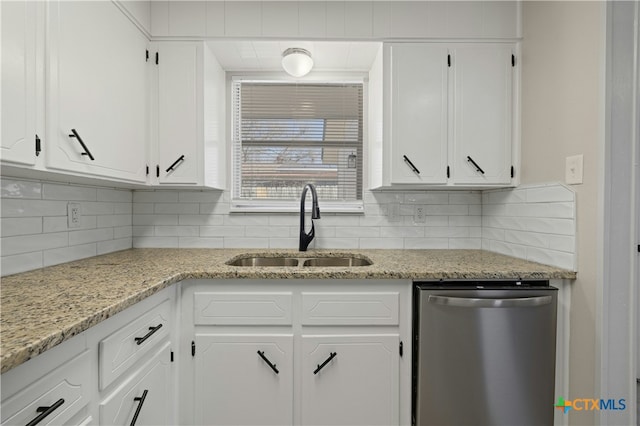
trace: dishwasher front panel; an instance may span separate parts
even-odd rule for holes
[[[414,356],[414,419],[416,425],[553,425],[554,413],[556,321],[557,290],[551,287],[482,289],[416,287],[414,332],[417,340]]]

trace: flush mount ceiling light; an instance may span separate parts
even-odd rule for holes
[[[282,55],[282,66],[285,71],[292,76],[297,77],[301,77],[307,74],[313,66],[313,60],[309,51],[301,48],[287,48]]]

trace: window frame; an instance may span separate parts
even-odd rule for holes
[[[229,109],[228,107],[230,128],[228,134],[230,158],[230,213],[298,213],[300,209],[300,199],[288,200],[262,200],[237,198],[238,186],[236,179],[240,172],[236,170],[238,163],[235,158],[234,131],[235,107],[233,98],[234,83],[238,81],[293,83],[348,83],[362,84],[362,166],[360,179],[362,183],[361,194],[362,199],[350,201],[324,200],[319,201],[321,212],[328,213],[351,214],[364,214],[364,199],[366,188],[368,116],[368,74],[363,72],[345,73],[319,73],[299,79],[286,77],[279,73],[271,75],[267,73],[235,73],[228,78]]]

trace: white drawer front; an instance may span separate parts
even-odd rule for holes
[[[173,407],[171,379],[170,344],[166,344],[132,377],[100,403],[99,414],[101,425],[130,425],[136,416],[136,426],[155,425],[168,425],[175,424],[173,418]]]
[[[99,355],[100,389],[103,389],[114,381],[126,370],[139,360],[159,342],[169,335],[171,326],[170,321],[171,308],[169,300],[165,300],[163,303],[147,312],[101,341],[99,345]]]
[[[290,325],[292,321],[292,292],[241,292],[237,293],[225,292],[195,292],[194,297],[194,321],[196,325]]]
[[[356,293],[340,292],[330,292],[322,293],[302,292],[302,325],[399,325],[399,292],[360,292]]]
[[[2,424],[13,425],[22,425],[27,424],[43,413],[38,411],[38,407],[49,407],[59,405],[38,423],[42,425],[53,424],[65,424],[89,402],[90,382],[91,373],[89,352],[85,351],[37,381],[30,385],[7,400],[2,402]]]

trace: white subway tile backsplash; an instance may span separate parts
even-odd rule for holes
[[[223,248],[223,238],[213,238],[191,237],[179,237],[179,248]]]
[[[3,178],[0,180],[1,194],[2,199],[14,198],[37,199],[42,199],[42,184],[39,182],[23,181]]]
[[[30,217],[28,218],[2,218],[0,221],[1,224],[0,229],[1,229],[0,236],[5,237],[20,235],[25,235],[42,233],[43,225],[42,217]]]
[[[25,181],[17,179],[2,179],[2,266],[1,275],[6,275],[25,271],[132,247],[132,207],[133,193],[129,190],[125,190],[36,181]],[[81,217],[80,226],[72,229],[68,228],[67,207],[69,202],[80,204]]]
[[[133,201],[133,192],[129,190],[109,189],[97,188],[97,201],[102,202],[130,203],[134,202]]]
[[[114,240],[103,241],[96,243],[97,249],[97,254],[100,255],[128,249],[132,247],[132,240],[131,236],[123,238],[117,238],[116,236]]]
[[[1,211],[1,218],[12,217],[31,217],[54,216],[63,216],[67,214],[67,201],[36,200],[26,199],[15,199],[7,198],[2,200]]]
[[[159,191],[149,191],[137,190],[133,192],[133,203],[175,203],[179,202],[179,193],[176,191],[167,190]]]
[[[156,215],[138,214],[134,214],[132,218],[132,223],[134,226],[141,225],[178,225],[178,215]]]
[[[100,241],[111,240],[114,238],[113,228],[101,228],[97,229],[89,230],[73,231],[69,232],[69,245],[77,245],[96,242]]]
[[[156,203],[154,207],[154,214],[198,214],[200,209],[200,205],[196,203]]]
[[[178,237],[164,237],[142,236],[133,236],[133,246],[137,248],[178,248]]]
[[[178,215],[178,221],[179,225],[199,225],[197,226],[206,225],[223,225],[223,215],[197,215]]]
[[[43,232],[47,233],[54,232],[58,232],[74,230],[74,231],[86,229],[93,229],[97,227],[97,216],[81,216],[80,223],[80,227],[70,229],[68,226],[68,220],[67,216],[55,216],[51,217],[42,217],[43,225]]]
[[[245,227],[241,226],[200,226],[200,236],[207,237],[245,237]]]
[[[3,252],[0,263],[0,268],[2,276],[14,274],[28,271],[41,268],[43,267],[43,255],[42,251],[38,251],[29,253],[5,256]]]
[[[42,199],[76,201],[97,201],[97,189],[95,188],[72,185],[52,184],[44,183],[42,186]]]
[[[176,236],[195,237],[199,236],[199,231],[200,231],[198,226],[182,226],[155,226],[155,236]]]
[[[41,234],[27,235],[8,237],[3,237],[1,243],[1,251],[3,256],[39,251],[55,248],[64,247],[68,245],[69,239],[68,233],[64,232],[57,232],[59,233]]]
[[[483,195],[482,218],[482,248],[525,259],[573,270],[576,264],[575,235],[576,226],[575,217],[575,195],[572,190],[561,184],[547,184],[526,186],[510,190],[485,191]]]
[[[95,256],[98,254],[96,244],[91,244],[75,245],[56,249],[44,250],[43,255],[43,263],[44,267],[58,264]]]
[[[299,215],[295,213],[269,214],[230,213],[230,192],[189,190],[126,190],[2,179],[2,274],[15,273],[51,264],[134,247],[253,248],[298,248]],[[368,248],[443,249],[485,249],[523,258],[570,268],[575,264],[575,194],[561,184],[525,186],[515,189],[480,191],[424,191],[364,192],[364,215],[322,213],[322,218],[315,221],[316,237],[309,248],[345,249]],[[67,205],[70,201],[80,203],[82,215],[81,228],[67,229]],[[414,222],[414,205],[424,205],[426,216],[424,224]],[[387,212],[392,202],[400,206],[399,220],[391,222]],[[15,266],[8,263],[15,258]]]

